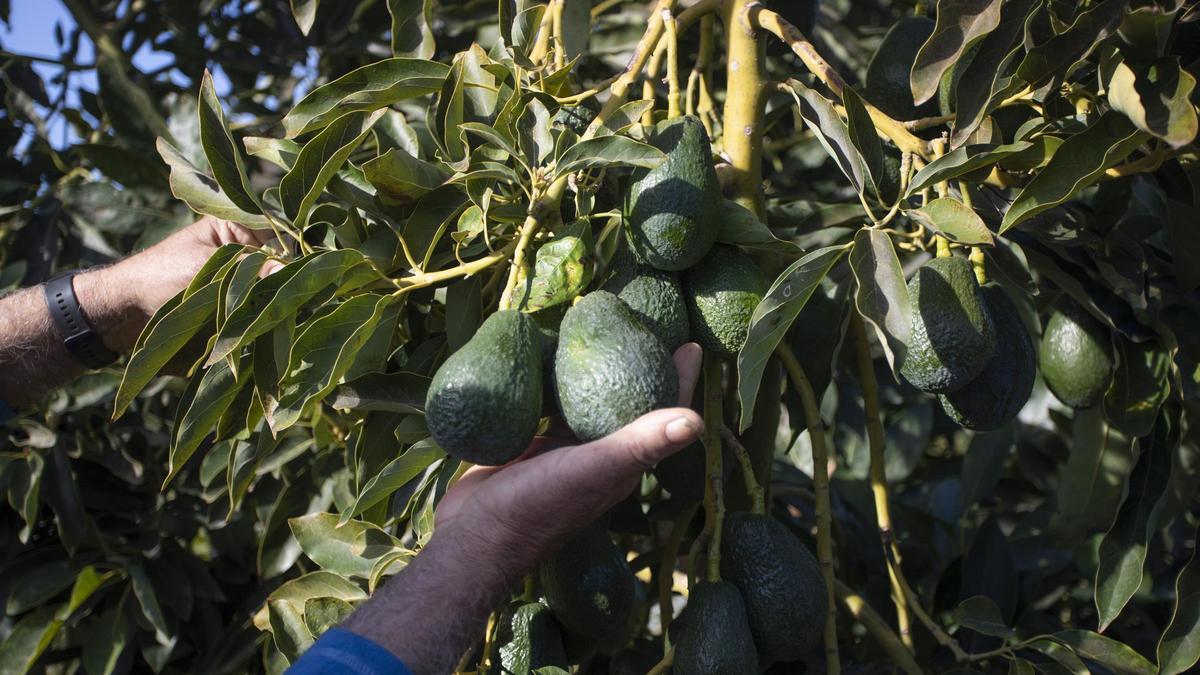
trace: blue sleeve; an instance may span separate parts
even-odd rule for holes
[[[373,641],[344,629],[332,628],[324,633],[287,671],[287,675],[411,675],[410,671],[390,652]]]

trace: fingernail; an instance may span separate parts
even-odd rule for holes
[[[688,443],[697,439],[701,433],[701,429],[690,419],[686,417],[679,417],[666,425],[665,429],[665,433],[667,437],[671,442],[679,444]]]

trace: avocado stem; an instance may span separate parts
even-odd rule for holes
[[[676,27],[676,21],[669,11],[663,11],[662,16],[664,27],[664,40],[667,44],[666,55],[667,62],[668,104],[668,119],[677,118],[681,113],[681,99],[679,79],[678,56],[678,43]]]
[[[704,408],[703,414],[705,427],[702,439],[705,450],[707,477],[704,499],[706,522],[705,530],[709,533],[706,577],[708,581],[720,581],[720,547],[724,513],[722,452],[720,430],[723,425],[723,401],[721,381],[721,362],[715,357],[706,353],[703,366]]]
[[[985,265],[985,256],[981,247],[977,246],[972,246],[970,253],[969,258],[978,283],[981,286],[988,282]]]
[[[781,343],[775,350],[801,398],[811,445],[813,465],[813,479],[816,497],[817,539],[818,559],[825,582],[829,607],[824,630],[824,642],[828,674],[840,672],[837,636],[834,561],[832,543],[832,522],[827,450],[824,424],[820,417],[819,404],[810,382],[802,366],[786,344]]]
[[[721,425],[721,435],[724,440],[733,450],[736,458],[740,464],[746,491],[751,498],[752,505],[751,509],[754,514],[765,515],[765,497],[764,490],[757,480],[752,460],[747,450],[727,426]]]
[[[901,564],[901,556],[895,537],[891,518],[884,458],[885,435],[880,412],[878,386],[866,331],[862,318],[856,312],[851,318],[851,327],[855,337],[858,377],[862,389],[870,456],[869,475],[875,506],[877,527],[884,552],[901,641],[910,652],[914,649],[907,600],[895,571]]]

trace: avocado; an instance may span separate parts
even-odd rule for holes
[[[502,612],[496,634],[498,649],[500,673],[507,675],[526,675],[542,667],[557,667],[565,669],[569,667],[559,626],[548,606],[540,602],[513,603]]]
[[[652,472],[660,484],[672,497],[687,502],[696,502],[703,499],[705,487],[706,456],[704,446],[699,442],[695,442],[665,459],[653,468]]]
[[[676,675],[744,675],[758,673],[759,667],[755,645],[751,632],[743,599],[736,587],[726,582],[701,581],[693,587],[686,607],[671,634],[677,635],[675,642],[676,650],[672,673]]]
[[[558,343],[559,326],[567,308],[567,304],[559,304],[530,314],[538,325],[541,341],[542,383],[542,398],[541,417],[558,415],[557,399],[554,374],[554,361]]]
[[[665,272],[639,262],[633,254],[626,249],[622,249],[614,258],[611,266],[612,272],[601,288],[616,295],[629,306],[638,317],[672,352],[689,339],[688,313],[680,281],[676,273]]]
[[[920,268],[908,283],[911,335],[907,353],[901,368],[902,375],[917,388],[934,393],[948,393],[961,388],[981,373],[992,353],[995,343],[994,326],[969,263],[965,259],[957,257],[939,257],[931,260]]]
[[[1043,378],[1053,394],[1065,404],[1074,408],[1087,408],[1097,403],[1106,391],[1111,381],[1115,366],[1111,346],[1111,335],[1106,327],[1074,302],[1066,302],[1059,305],[1046,323],[1041,344],[1040,363]]]
[[[608,675],[644,675],[660,662],[662,655],[662,645],[656,642],[645,640],[637,640],[634,645],[615,653],[609,661]]]
[[[1014,419],[1029,399],[1036,374],[1037,364],[1033,343],[1010,299],[997,284],[987,284],[981,290],[995,327],[995,347],[982,372],[960,389],[939,397],[945,411],[950,418],[965,428],[982,431],[998,429]]]
[[[650,143],[666,154],[666,159],[655,168],[637,172],[630,188],[629,214],[626,224],[626,237],[637,256],[649,265],[664,271],[680,271],[695,265],[711,248],[719,232],[722,194],[712,160],[712,150],[705,130],[697,116],[683,116],[658,124]]]
[[[721,577],[736,587],[744,600],[750,628],[762,663],[797,660],[807,655],[821,638],[828,609],[828,596],[819,564],[805,546],[781,523],[767,516],[743,512],[727,514],[723,524],[721,548]]]
[[[900,195],[902,163],[902,154],[900,150],[892,145],[886,143],[883,147],[883,173],[877,180],[877,190],[875,195],[878,199],[872,199],[880,208],[889,209],[898,199]]]
[[[687,271],[684,278],[685,298],[688,304],[693,339],[706,351],[727,358],[735,357],[746,341],[751,316],[768,289],[769,282],[753,260],[732,246],[716,245],[698,265]]]
[[[426,400],[426,422],[433,439],[450,455],[475,464],[502,465],[517,457],[528,447],[537,430],[542,402],[542,369],[540,337],[537,323],[527,315],[514,310],[495,312],[485,320],[473,337],[441,365],[432,378]]]
[[[555,362],[555,379],[559,402],[565,421],[580,440],[586,442],[608,435],[653,410],[678,404],[678,377],[671,352],[625,303],[608,291],[595,291],[586,295],[568,310],[561,324]]]
[[[635,578],[622,552],[611,540],[601,524],[593,524],[578,532],[561,549],[542,564],[539,573],[545,600],[562,626],[578,636],[605,641],[624,634],[634,601]]]
[[[578,135],[583,135],[591,123],[596,117],[600,111],[601,107],[598,101],[594,98],[587,98],[575,106],[564,106],[559,109],[552,121],[552,125],[560,126],[570,129]]]
[[[935,21],[926,17],[906,17],[897,22],[886,34],[868,65],[864,81],[865,98],[885,113],[896,120],[907,121],[938,115],[938,103],[931,100],[918,107],[914,102],[910,81],[910,74],[919,50],[934,31]]]

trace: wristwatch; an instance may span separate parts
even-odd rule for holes
[[[75,360],[89,369],[98,369],[117,361],[118,355],[109,350],[101,338],[88,321],[81,308],[73,288],[74,270],[53,278],[44,284],[44,295],[53,320],[63,338],[64,347]]]

